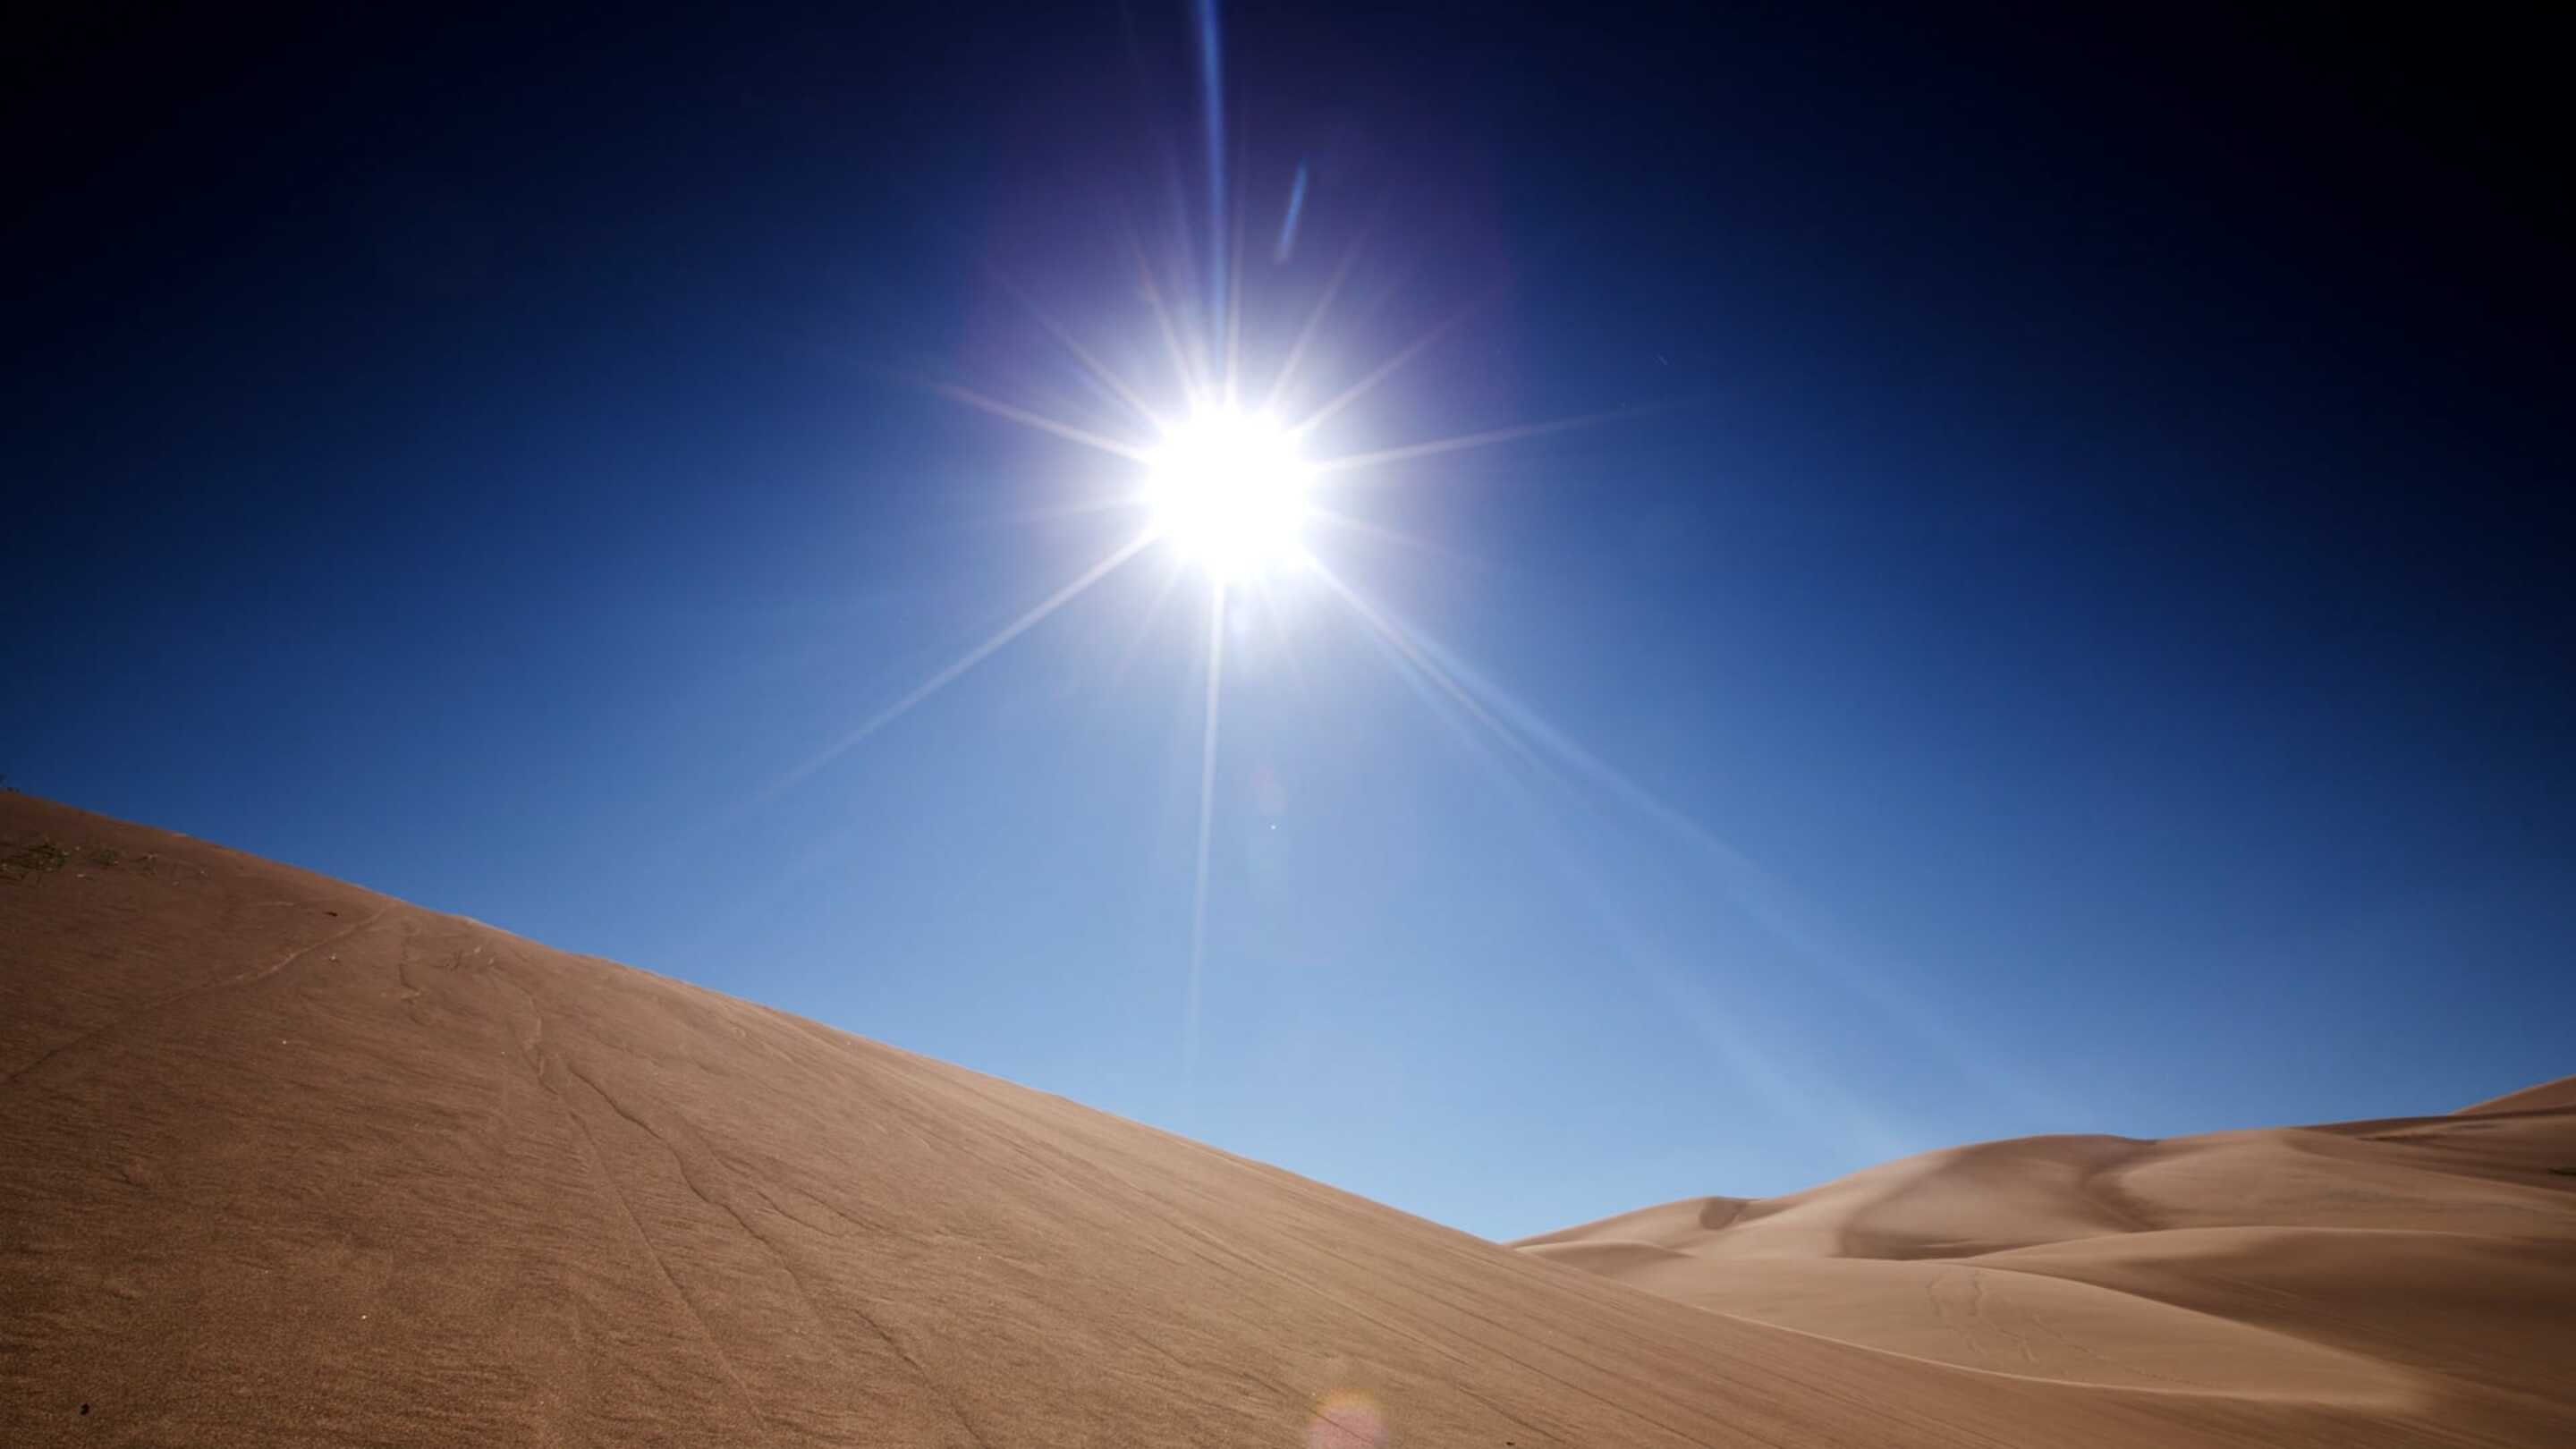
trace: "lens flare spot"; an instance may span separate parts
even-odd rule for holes
[[[1294,435],[1266,415],[1210,409],[1171,429],[1149,459],[1149,493],[1159,534],[1220,580],[1240,579],[1299,559],[1310,469],[1299,456]]]
[[[1365,1394],[1345,1390],[1328,1395],[1319,1406],[1307,1435],[1307,1449],[1382,1449],[1388,1439],[1384,1416],[1374,1401]]]

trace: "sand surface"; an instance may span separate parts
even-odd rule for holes
[[[2576,1140],[2565,1105],[2155,1144],[2096,1138],[1998,1144],[1894,1164],[1793,1198],[1655,1208],[1516,1252],[1152,1129],[773,1011],[186,838],[0,794],[0,1444],[736,1444],[752,1445],[1787,1446],[2561,1445],[2576,1441],[2576,1195]]]
[[[2111,1137],[2035,1137],[1922,1154],[1777,1199],[1687,1199],[1524,1240],[1521,1251],[1715,1312],[1985,1372],[2074,1384],[2373,1409],[2507,1442],[2576,1442],[2576,1091],[2560,1080],[2449,1115],[2146,1141]],[[2518,1411],[2491,1418],[2472,1405]]]

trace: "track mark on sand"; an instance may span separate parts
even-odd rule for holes
[[[2053,1338],[2078,1354],[2117,1370],[2176,1385],[2190,1391],[2220,1393],[2225,1390],[2195,1380],[2157,1372],[2115,1359],[2070,1336],[2052,1324],[2035,1308],[2029,1311],[2031,1319]]]
[[[702,1201],[727,1215],[772,1258],[817,1324],[828,1328],[831,1320],[779,1245],[727,1201],[720,1201],[699,1185],[684,1154],[662,1133],[629,1109],[565,1057],[563,1067],[590,1088],[615,1112],[654,1140],[671,1158],[684,1184]],[[890,1330],[865,1309],[852,1302],[849,1309],[916,1376],[979,1449],[991,1448],[964,1410],[962,1403]],[[827,1331],[823,1340],[835,1357],[847,1362]]]
[[[671,1270],[667,1260],[654,1243],[607,1163],[590,1124],[546,1073],[548,1059],[563,1062],[566,1072],[598,1091],[562,1054],[543,1051],[543,1018],[532,993],[502,969],[496,956],[491,974],[515,991],[527,1002],[530,1019],[528,1039],[521,1041],[514,1032],[509,1039],[538,1084],[581,1135],[585,1166],[610,1191],[638,1244],[688,1318],[739,1399],[741,1407],[763,1443],[775,1443],[771,1431],[733,1361]],[[601,1093],[613,1111],[627,1115]]]
[[[599,1149],[597,1138],[586,1120],[545,1077],[545,1066],[550,1060],[591,1090],[613,1113],[646,1134],[671,1157],[684,1185],[703,1202],[727,1215],[774,1259],[819,1325],[828,1326],[830,1319],[774,1241],[757,1229],[729,1203],[710,1195],[695,1179],[684,1156],[660,1131],[630,1110],[561,1052],[542,1053],[543,1019],[532,993],[502,969],[493,972],[527,1000],[531,1019],[529,1039],[516,1044],[540,1082],[582,1132],[591,1169],[609,1186],[635,1235],[725,1371],[753,1421],[767,1441],[770,1432],[737,1369],[650,1238]],[[965,1413],[958,1399],[875,1317],[854,1304],[849,1309],[917,1377],[978,1449],[993,1449]],[[842,1356],[826,1332],[825,1343],[837,1358]]]
[[[739,1397],[743,1410],[765,1443],[773,1442],[768,1426],[733,1361],[670,1269],[668,1262],[646,1232],[627,1195],[607,1166],[590,1125],[562,1094],[547,1084],[583,1136],[588,1164],[616,1200],[636,1240],[655,1267]]]
[[[85,1047],[114,1032],[174,1007],[230,988],[250,986],[274,976],[312,954],[357,936],[384,918],[394,907],[389,903],[354,925],[282,956],[267,965],[238,976],[225,978],[164,997],[56,1046],[0,1080],[0,1086],[13,1085],[63,1055]]]
[[[2027,1338],[2007,1327],[1995,1316],[1987,1312],[1985,1307],[1988,1293],[1983,1274],[1974,1268],[1962,1268],[1968,1277],[1972,1292],[1967,1311],[1972,1320],[1983,1323],[2012,1342],[2018,1350],[2025,1364],[2037,1367],[2038,1360]]]

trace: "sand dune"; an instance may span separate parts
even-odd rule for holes
[[[2570,1076],[2516,1091],[2461,1109],[2458,1115],[2554,1110],[2576,1108],[2576,1076]]]
[[[2454,1115],[2231,1133],[2157,1142],[2107,1137],[2039,1137],[1926,1153],[1774,1200],[1688,1199],[1521,1241],[1523,1252],[1712,1311],[1988,1372],[2055,1381],[2403,1410],[2409,1397],[2508,1403],[2568,1443],[2576,1438],[2576,1236],[2576,1104],[2562,1081]]]
[[[12,795],[0,804],[0,1443],[19,1444],[1492,1445],[2535,1445],[2566,1442],[2570,1213],[2566,1121],[2546,1111],[2148,1144],[2079,1138],[1936,1153],[1786,1200],[1676,1204],[1518,1253],[1179,1138],[766,1009],[201,843]],[[1694,1306],[1698,1272],[1733,1272],[1777,1312]],[[1645,1292],[1545,1257],[1678,1280]],[[2118,1340],[2118,1370],[2083,1371],[2086,1354]]]

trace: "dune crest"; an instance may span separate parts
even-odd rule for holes
[[[2576,1181],[2576,1097],[2568,1080],[2518,1092],[2460,1114],[2214,1134],[2159,1142],[2107,1137],[2038,1137],[1925,1153],[1783,1197],[1748,1201],[1708,1227],[1697,1198],[1520,1240],[1521,1251],[1703,1309],[1983,1371],[2103,1386],[2384,1407],[2490,1393],[2576,1431],[2576,1384],[2562,1371],[2576,1341]]]
[[[2458,1110],[2454,1115],[2469,1115],[2524,1111],[2549,1111],[2576,1108],[2576,1076],[2568,1076],[2515,1091]]]

